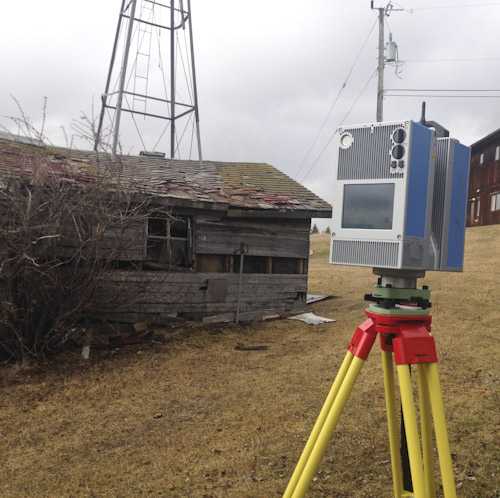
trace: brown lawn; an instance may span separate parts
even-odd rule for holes
[[[338,319],[336,324],[314,327],[287,320],[245,326],[190,330],[165,344],[133,347],[96,355],[84,365],[74,353],[59,359],[55,367],[21,372],[8,368],[0,370],[2,378],[0,409],[0,497],[134,497],[149,496],[207,498],[231,497],[262,498],[280,497],[339,365],[354,327],[363,319],[363,296],[375,281],[369,270],[334,267],[327,265],[328,240],[323,236],[314,236],[310,287],[313,292],[331,293],[338,297],[312,307],[317,313]],[[460,496],[472,498],[500,498],[500,398],[499,394],[500,316],[500,226],[468,230],[466,272],[462,274],[429,274],[427,281],[433,289],[435,334],[440,352],[442,379]],[[392,497],[379,354],[375,351],[364,370],[309,496],[313,497]],[[269,346],[267,351],[236,351],[237,343]]]

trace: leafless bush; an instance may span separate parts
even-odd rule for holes
[[[126,229],[135,223],[144,222],[145,204],[133,202],[131,196],[110,188],[106,177],[97,174],[96,181],[85,185],[78,185],[57,175],[45,172],[42,179],[36,173],[33,177],[4,179],[0,189],[0,346],[12,358],[22,362],[30,357],[39,358],[60,347],[68,338],[68,331],[88,316],[101,278],[119,258],[127,243]],[[110,230],[114,236],[108,241]]]
[[[131,194],[121,186],[119,161],[103,162],[96,156],[94,164],[88,164],[86,173],[81,174],[68,168],[66,158],[50,159],[53,153],[45,147],[36,148],[32,147],[28,154],[18,153],[13,170],[3,170],[0,176],[0,352],[7,359],[24,362],[32,358],[40,359],[63,346],[80,323],[91,316],[102,280],[121,257],[130,242],[127,232],[131,227],[146,223],[149,202]],[[42,141],[45,133],[36,131],[18,103],[21,116],[18,123],[22,130]],[[125,292],[117,289],[116,298],[121,306],[127,298]],[[83,134],[91,122],[83,120],[80,130]],[[44,107],[44,123],[46,112],[46,101]]]

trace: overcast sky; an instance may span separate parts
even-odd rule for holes
[[[268,162],[304,182],[311,189],[330,201],[332,149],[327,149],[312,170],[311,165],[375,69],[377,38],[374,31],[331,118],[312,153],[301,163],[375,19],[368,0],[300,0],[192,0],[204,158],[215,160]],[[120,0],[49,0],[24,0],[20,2],[3,2],[0,30],[0,116],[17,114],[9,94],[14,94],[35,122],[40,118],[43,97],[48,96],[48,130],[53,143],[65,145],[60,125],[70,129],[70,122],[84,111],[88,113],[103,91],[119,7]],[[497,34],[500,23],[500,1],[465,0],[401,1],[397,5],[417,9],[413,12],[394,12],[388,21],[403,61],[408,60],[399,79],[390,67],[386,74],[386,88],[416,88],[491,89],[500,88],[500,53]],[[459,140],[469,144],[500,126],[500,99],[428,99],[428,118],[443,122]],[[385,102],[385,120],[419,119],[421,98],[387,98]],[[376,81],[374,77],[350,114],[348,123],[372,121],[375,117]],[[125,147],[139,149],[137,136],[124,136]],[[429,59],[476,59],[464,61],[429,62]],[[423,8],[452,5],[456,8]]]

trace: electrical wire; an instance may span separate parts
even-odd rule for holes
[[[339,124],[338,126],[340,126],[344,124],[350,116],[350,115],[354,109],[360,99],[364,94],[370,83],[372,81],[378,70],[376,67],[375,69],[354,101],[347,113]]]
[[[349,70],[329,109],[316,134],[314,139],[302,158],[296,171],[294,177],[297,178],[305,164],[307,159],[316,145],[335,108],[340,100],[342,94],[348,84],[353,72],[359,61],[359,59],[367,44],[376,26],[378,21],[375,20],[355,57],[354,61]]]
[[[474,98],[495,99],[500,98],[500,94],[498,95],[457,95],[435,94],[384,94],[384,96],[389,97],[414,97],[423,98],[421,97],[430,98],[459,98],[463,99],[468,98]]]
[[[369,85],[377,73],[377,68],[370,74],[368,79],[354,100],[351,106],[348,111],[340,122],[336,125],[327,142],[309,168],[306,173],[299,181],[304,182],[319,162],[324,153],[332,142],[337,132],[338,127],[345,123],[354,109],[360,99],[364,94]]]
[[[418,63],[437,63],[454,62],[452,63],[461,62],[473,62],[496,61],[500,61],[500,57],[478,57],[476,58],[453,58],[431,59],[407,59],[403,61],[406,63],[411,63],[409,64]]]
[[[483,2],[481,3],[473,3],[457,4],[437,5],[424,7],[408,8],[410,12],[433,10],[448,9],[467,8],[486,7],[491,7],[496,6],[500,7],[500,2]]]
[[[386,89],[385,92],[457,92],[461,93],[474,92],[500,92],[500,89],[427,89],[405,88],[400,89],[396,88],[397,89]]]

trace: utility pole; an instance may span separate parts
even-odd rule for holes
[[[374,7],[374,0],[371,0],[371,10],[377,10],[378,14],[379,33],[378,42],[378,76],[377,99],[377,105],[376,118],[377,122],[382,122],[384,117],[384,77],[386,60],[385,53],[386,44],[385,41],[385,17],[389,17],[393,11],[402,11],[405,9],[395,9],[391,1],[389,1],[385,7]]]
[[[378,75],[377,98],[377,104],[376,119],[378,123],[383,121],[384,90],[385,53],[385,23],[386,7],[383,8],[378,8],[379,37],[378,44]],[[372,3],[372,9],[373,7],[373,1]]]

